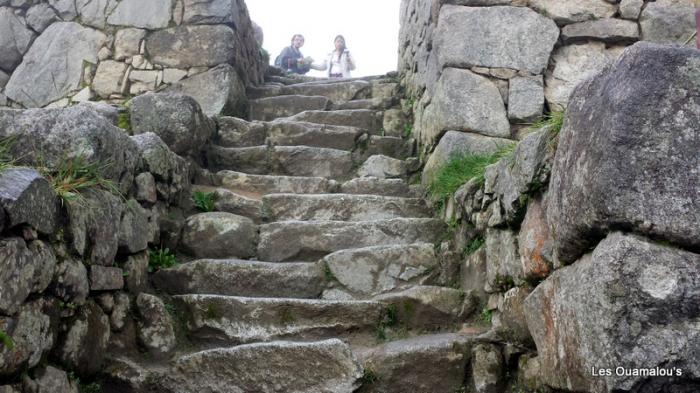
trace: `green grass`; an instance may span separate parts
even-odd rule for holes
[[[428,187],[428,192],[433,199],[438,200],[443,200],[453,195],[456,190],[464,184],[472,179],[476,179],[481,184],[483,184],[486,167],[499,161],[500,159],[513,154],[516,144],[510,144],[501,147],[499,150],[491,154],[455,154],[451,156],[447,163],[439,169]]]
[[[102,387],[100,383],[97,382],[93,382],[88,384],[80,383],[78,385],[80,393],[101,393],[102,391]]]
[[[130,113],[129,111],[125,111],[123,112],[118,114],[118,127],[127,131],[131,131],[131,126]]]
[[[411,123],[407,123],[404,125],[403,136],[406,140],[407,139],[411,137],[413,130],[413,124]]]
[[[364,385],[369,385],[375,383],[379,378],[372,364],[369,363],[364,365],[363,370],[363,374],[360,380],[363,386]]]
[[[478,236],[474,238],[473,238],[468,245],[464,248],[463,252],[463,256],[465,257],[471,255],[483,246],[485,242],[483,236]]]
[[[161,248],[159,249],[153,249],[149,251],[149,261],[148,270],[150,274],[160,269],[172,267],[178,264],[177,258],[175,256],[168,248]]]
[[[55,169],[50,169],[42,166],[38,169],[48,180],[59,197],[64,201],[79,201],[83,199],[82,193],[89,189],[103,189],[121,197],[121,193],[116,185],[113,181],[103,178],[101,172],[111,164],[107,163],[94,163],[88,162],[84,155],[80,154],[70,158],[64,157],[58,164]]]
[[[10,336],[6,334],[3,330],[0,330],[0,344],[1,344],[9,350],[12,350],[14,347],[14,342]]]
[[[485,323],[490,325],[492,322],[492,311],[487,309],[488,308],[483,308],[480,314],[480,317],[481,321]]]
[[[201,211],[206,212],[210,212],[214,211],[216,198],[213,192],[208,193],[200,191],[195,191],[192,195],[192,199],[195,206]]]
[[[14,166],[16,160],[12,158],[11,153],[11,148],[15,141],[15,136],[8,136],[10,137],[0,138],[0,171],[10,167]]]

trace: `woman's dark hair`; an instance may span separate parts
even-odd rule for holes
[[[290,41],[292,44],[294,40],[294,39],[298,37],[299,37],[303,40],[305,40],[303,35],[301,34],[294,34]]]
[[[342,50],[338,52],[338,59],[339,61],[342,54],[347,48],[346,49],[345,39],[342,35],[338,35],[334,38],[333,42],[334,44],[336,40],[341,39],[343,44],[342,46]]]

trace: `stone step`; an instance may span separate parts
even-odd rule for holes
[[[442,237],[446,228],[445,223],[439,219],[421,218],[394,218],[396,219],[354,222],[332,221],[289,221],[260,225],[260,237],[258,247],[258,258],[268,261],[314,261],[328,254],[339,250],[379,245],[402,244],[409,244],[419,242],[426,242],[433,243],[439,241]]]
[[[211,145],[207,153],[209,169],[213,171],[232,170],[253,174],[258,174],[315,177],[322,177],[336,179],[342,179],[351,177],[353,172],[353,164],[351,152],[342,150],[304,146],[262,146],[238,148],[225,148]]]
[[[371,379],[365,378],[362,386],[356,391],[360,393],[394,393],[417,392],[443,392],[448,393],[464,391],[462,387],[465,380],[467,367],[475,340],[473,335],[446,333],[442,334],[427,335],[391,342],[372,348],[355,350],[365,370],[364,375],[372,375]]]
[[[362,109],[356,109],[354,110],[335,110],[323,111],[313,110],[302,112],[293,116],[285,118],[286,120],[295,121],[304,121],[314,123],[356,127],[361,128],[374,135],[380,135],[383,124],[383,115],[382,111]]]
[[[247,147],[264,145],[267,137],[266,123],[259,121],[250,122],[236,117],[221,116],[216,118],[218,129],[216,134],[213,140],[214,144],[224,147]]]
[[[363,374],[362,369],[348,345],[337,339],[313,342],[296,342],[278,341],[266,343],[256,343],[226,348],[219,348],[202,351],[177,358],[170,367],[159,375],[151,375],[149,380],[157,381],[156,391],[167,393],[202,392],[245,392],[268,393],[293,392],[298,393],[351,393],[360,385],[359,381]]]
[[[414,151],[414,147],[416,143],[414,139],[405,140],[398,137],[370,135],[364,134],[357,142],[358,147],[353,153],[355,162],[363,162],[372,155],[383,155],[402,160],[412,156]]]
[[[374,98],[362,99],[348,101],[343,103],[337,104],[333,104],[330,109],[337,110],[368,109],[375,110],[384,110],[389,109],[398,104],[399,100],[395,98],[385,98],[378,97]]]
[[[250,174],[226,170],[221,170],[216,175],[222,186],[238,194],[254,199],[261,199],[263,195],[277,193],[317,194],[335,192],[338,187],[337,182],[321,177],[282,176],[270,175],[260,175]]]
[[[214,210],[217,211],[230,213],[247,217],[251,219],[256,223],[262,222],[262,202],[258,199],[248,197],[230,190],[230,189],[212,186],[192,185],[192,192],[214,193]]]
[[[323,220],[346,221],[361,221],[409,217],[431,217],[431,210],[422,199],[368,195],[340,194],[271,194],[262,197],[263,210],[266,220],[270,222],[276,221],[297,220],[304,221]]]
[[[334,301],[313,299],[261,298],[189,294],[173,296],[173,300],[187,318],[187,328],[192,338],[198,341],[221,344],[237,344],[288,338],[304,340],[343,336],[361,332],[374,332],[383,317],[385,310],[383,303],[368,301]]]
[[[248,89],[249,97],[254,98],[259,98],[289,95],[308,96],[322,96],[334,103],[340,103],[356,99],[360,99],[369,98],[371,91],[371,83],[361,80],[354,81],[342,81],[331,83],[301,83],[285,86],[268,86]]]
[[[352,150],[356,148],[358,139],[364,132],[361,128],[352,127],[329,125],[306,122],[278,121],[275,121],[266,123],[267,140],[268,144],[283,146],[308,146],[328,148],[343,150]]]
[[[320,263],[274,263],[228,259],[219,260],[215,259],[203,259],[182,264],[172,268],[160,270],[153,276],[153,281],[156,287],[164,292],[172,295],[193,294],[209,294],[254,297],[316,298],[318,298],[325,287],[324,269]]]
[[[440,263],[433,244],[429,243],[415,243],[417,244],[375,246],[337,251],[326,256],[322,260],[334,285],[333,289],[326,292],[324,297],[330,293],[341,294],[353,299],[367,299],[388,292],[404,290],[409,286],[424,283],[437,273]]]
[[[444,329],[455,326],[464,321],[473,308],[472,299],[465,299],[463,291],[452,288],[437,286],[424,286],[418,285],[402,291],[375,296],[374,300],[390,305],[395,314],[397,326],[412,329],[424,329],[432,331]]]
[[[327,110],[330,104],[329,99],[323,96],[289,95],[281,95],[277,96],[255,99],[249,101],[249,116],[251,120],[269,121],[278,118],[291,116],[309,110]]]
[[[420,197],[420,195],[416,195],[405,180],[401,179],[382,179],[374,177],[361,177],[348,180],[340,185],[339,192],[349,194],[369,194],[389,196]]]

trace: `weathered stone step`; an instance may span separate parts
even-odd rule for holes
[[[260,238],[258,246],[258,258],[268,261],[314,261],[332,252],[347,249],[379,245],[406,244],[421,242],[433,243],[439,241],[443,235],[446,227],[442,220],[426,218],[394,218],[396,219],[354,222],[332,221],[289,221],[260,225]]]
[[[365,131],[355,127],[329,125],[314,123],[279,120],[270,122],[258,121],[249,122],[241,119],[230,117],[222,117],[218,119],[219,129],[213,144],[223,147],[251,147],[269,144],[294,146],[299,145],[333,148],[344,150],[351,150],[356,147],[358,139]]]
[[[371,375],[375,378],[365,380],[363,384],[356,392],[365,393],[443,392],[447,393],[462,391],[467,365],[470,359],[471,349],[475,341],[473,336],[447,333],[443,334],[426,335],[408,339],[390,342],[380,346],[368,349],[355,351],[363,364],[365,371],[365,375]]]
[[[256,223],[262,222],[262,202],[258,199],[239,194],[226,188],[198,185],[192,185],[192,192],[214,193],[214,211],[230,213],[247,217],[251,219]]]
[[[165,292],[172,295],[193,294],[209,294],[254,297],[316,298],[318,298],[325,287],[324,269],[320,263],[274,263],[228,259],[224,260],[204,259],[190,262],[171,268],[158,271],[153,277],[155,286]]]
[[[266,194],[279,193],[316,194],[333,192],[337,189],[338,185],[335,181],[320,177],[305,177],[265,175],[257,175],[238,172],[228,170],[224,170],[217,173],[217,177],[224,187],[238,194],[246,196],[250,198],[259,199]]]
[[[402,291],[375,296],[374,300],[392,305],[399,326],[410,328],[425,329],[433,331],[455,326],[464,320],[472,310],[471,299],[467,299],[465,308],[465,300],[463,291],[452,288],[437,286],[424,286],[418,285]]]
[[[267,143],[282,146],[298,146],[302,145],[307,146],[330,148],[344,150],[352,150],[356,148],[358,139],[364,132],[361,128],[352,127],[329,125],[306,122],[275,121],[266,123],[267,130]]]
[[[289,95],[312,96],[321,96],[325,97],[334,103],[340,103],[356,99],[370,98],[371,90],[371,83],[360,80],[355,81],[346,81],[330,83],[302,83],[285,86],[267,86],[248,89],[248,95],[252,98],[258,98]]]
[[[410,285],[421,284],[437,272],[439,264],[434,245],[430,243],[418,243],[414,244],[377,246],[343,250],[332,253],[323,258],[327,270],[336,287],[326,292],[323,297],[333,293],[356,299],[366,299],[388,292],[406,289]]]
[[[341,184],[340,187],[339,192],[349,194],[369,194],[389,196],[421,197],[411,189],[406,181],[402,179],[382,179],[374,177],[361,177],[349,180]]]
[[[283,175],[292,176],[321,177],[339,179],[351,177],[353,170],[353,164],[351,152],[342,150],[304,146],[263,146],[239,148],[226,148],[211,146],[207,155],[210,170],[216,171],[229,169],[254,174]]]
[[[363,374],[362,369],[348,345],[337,339],[313,342],[294,342],[280,341],[265,343],[256,343],[227,348],[219,348],[198,352],[180,357],[172,364],[171,369],[149,379],[158,381],[157,391],[167,393],[204,392],[245,392],[268,393],[293,392],[298,393],[352,393],[359,385],[359,380]]]
[[[398,104],[398,99],[392,98],[386,98],[376,97],[374,98],[353,100],[349,101],[339,104],[333,104],[330,109],[337,110],[365,109],[378,110],[385,110],[390,108]]]
[[[413,155],[415,143],[414,139],[405,140],[398,137],[370,135],[365,134],[357,142],[358,147],[353,153],[355,162],[363,162],[372,155],[383,155],[398,159],[405,159]]]
[[[340,336],[362,331],[372,331],[380,322],[384,312],[383,303],[368,301],[336,301],[308,299],[273,298],[258,298],[191,294],[174,296],[173,300],[182,310],[188,318],[187,328],[194,339],[206,342],[235,344],[289,338],[304,340]]]
[[[382,111],[362,109],[356,109],[354,110],[341,110],[319,111],[315,110],[305,111],[290,117],[287,117],[286,120],[295,121],[304,121],[314,123],[355,127],[363,129],[374,135],[379,135],[383,126],[383,115]]]
[[[409,217],[431,217],[431,211],[422,199],[413,198],[391,197],[371,195],[337,194],[270,194],[262,198],[264,217],[268,221],[298,220],[302,221],[323,220],[346,221],[361,221]]]
[[[327,110],[330,104],[329,99],[323,96],[289,95],[281,95],[277,96],[255,99],[249,101],[250,109],[249,118],[253,120],[269,121],[278,118],[291,116],[309,110]]]

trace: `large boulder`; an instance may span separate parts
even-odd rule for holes
[[[12,343],[11,348],[0,343],[0,376],[10,376],[24,370],[37,366],[52,347],[56,339],[55,332],[58,327],[58,319],[55,311],[58,305],[44,300],[36,300],[25,304],[14,317],[8,317],[0,316],[0,330],[10,338]]]
[[[697,306],[700,301],[700,255],[674,248],[657,244],[635,236],[613,233],[600,243],[591,254],[587,254],[571,266],[557,270],[533,291],[525,301],[525,314],[529,328],[537,347],[544,382],[552,387],[574,391],[601,392],[619,391],[652,392],[672,391],[685,392],[696,391],[700,370],[700,331],[697,327]]]
[[[233,257],[246,258],[254,255],[257,238],[257,227],[250,218],[222,212],[210,212],[191,216],[187,219],[183,232],[182,246],[192,255],[202,258],[218,258]]]
[[[101,32],[72,22],[57,22],[48,27],[35,41],[24,57],[22,62],[13,73],[5,89],[5,95],[26,107],[42,107],[52,102],[67,96],[70,92],[79,90],[82,83],[84,62],[97,63],[97,54],[99,50],[107,41],[107,36]]]
[[[132,100],[130,108],[132,128],[135,134],[140,134],[152,132],[158,135],[174,153],[179,154],[196,156],[214,132],[216,124],[203,113],[198,103],[191,97],[181,94],[157,94],[151,93],[136,97]]]
[[[555,238],[555,250],[560,260],[570,262],[579,257],[607,232],[617,229],[631,231],[662,239],[693,249],[700,248],[700,186],[697,181],[700,164],[700,133],[697,128],[700,123],[700,84],[697,79],[700,74],[700,53],[693,49],[684,49],[639,42],[627,49],[615,64],[606,68],[601,74],[580,84],[573,93],[560,138],[552,173],[547,219]]]
[[[141,158],[141,171],[150,173],[155,179],[158,198],[167,201],[176,201],[190,190],[189,165],[186,160],[171,151],[159,136],[152,132],[145,132],[147,133],[135,135],[131,138],[135,142]]]
[[[441,8],[433,45],[437,51],[439,69],[450,67],[468,68],[474,66],[494,68],[507,68],[527,71],[533,74],[541,74],[546,68],[550,54],[559,35],[559,30],[552,20],[544,17],[525,7],[496,6],[492,7],[467,7],[448,5]]]
[[[432,101],[425,111],[420,126],[420,140],[426,144],[433,144],[444,131],[451,130],[471,132],[494,137],[506,138],[510,136],[510,128],[504,103],[496,85],[484,77],[467,70],[452,68],[446,68],[440,78]]]
[[[42,242],[37,240],[27,245],[22,238],[5,238],[0,241],[0,280],[4,283],[0,298],[0,314],[11,315],[18,311],[31,293],[41,292],[47,288],[53,277],[53,273],[56,266],[56,259],[51,249]]]
[[[0,58],[0,68],[11,73],[22,60],[24,54],[26,53],[35,37],[35,35],[26,25],[23,19],[15,14],[12,8],[6,7],[0,7],[0,52],[2,55]]]
[[[95,302],[89,301],[85,306],[81,307],[77,317],[68,327],[67,331],[61,335],[58,345],[55,349],[55,356],[64,364],[82,375],[91,375],[96,373],[101,369],[106,353],[107,346],[110,336],[110,330],[109,319]]]
[[[107,22],[111,25],[115,25],[144,28],[149,29],[161,29],[167,27],[171,18],[171,13],[173,0],[150,0],[146,2],[139,0],[121,0],[108,17]]]
[[[172,320],[162,300],[156,296],[142,293],[137,296],[136,304],[139,314],[141,317],[138,324],[138,336],[140,341],[148,350],[152,354],[158,356],[165,355],[175,347],[176,341]]]
[[[53,170],[79,156],[87,163],[93,164],[103,178],[115,182],[122,193],[127,193],[131,186],[137,161],[137,153],[136,146],[124,132],[113,124],[108,116],[96,105],[85,103],[63,109],[39,109],[21,111],[9,110],[0,110],[0,137],[14,137],[10,150],[11,155],[17,158],[19,164],[26,164],[32,166],[43,166]]]
[[[684,43],[695,31],[694,8],[693,0],[656,0],[658,1],[648,3],[640,15],[639,20],[642,38],[645,41],[679,45]]]
[[[605,43],[599,42],[589,42],[584,44],[578,44],[560,47],[553,53],[552,58],[555,65],[553,69],[545,74],[545,97],[550,108],[561,111],[567,107],[570,95],[575,86],[581,81],[598,73],[607,65],[615,60],[625,48],[621,46],[606,47]]]
[[[4,225],[10,228],[21,224],[28,225],[47,235],[53,233],[58,222],[59,214],[57,196],[49,182],[39,174],[36,170],[28,168],[9,168],[0,172],[0,208],[4,209]]]
[[[149,35],[146,39],[146,48],[154,64],[178,68],[185,68],[197,66],[203,66],[210,67],[225,63],[232,63],[236,50],[236,38],[232,29],[223,25],[203,25],[199,26],[181,26],[157,31]]]
[[[176,92],[191,96],[197,101],[206,115],[213,116],[222,114],[225,115],[244,117],[247,113],[247,101],[244,83],[230,64],[222,64],[207,71],[179,81],[164,91],[172,92]]]
[[[111,266],[118,251],[120,219],[124,207],[119,197],[103,190],[90,190],[83,193],[83,199],[67,201],[66,206],[68,222],[66,230],[72,250],[79,255],[83,256],[93,264],[105,266]]]

